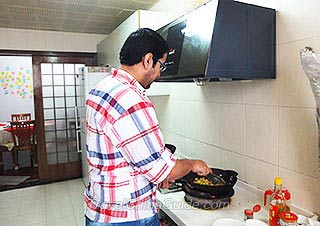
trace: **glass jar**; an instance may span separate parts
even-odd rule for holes
[[[295,214],[291,212],[282,212],[280,215],[280,225],[283,226],[297,226],[298,224],[297,225],[298,216]]]

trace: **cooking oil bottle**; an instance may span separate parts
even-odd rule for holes
[[[272,226],[280,226],[280,219],[279,217],[282,212],[288,212],[291,210],[290,209],[287,202],[288,197],[290,200],[290,194],[286,189],[285,192],[282,188],[282,178],[278,177],[276,177],[274,181],[274,189],[270,199],[269,212],[269,225]]]

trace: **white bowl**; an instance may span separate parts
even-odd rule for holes
[[[222,218],[215,220],[212,224],[212,226],[245,226],[245,223],[241,221],[231,218]]]
[[[268,226],[265,222],[258,220],[253,219],[249,219],[247,220],[245,225],[248,226]]]

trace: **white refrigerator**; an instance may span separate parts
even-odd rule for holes
[[[76,118],[78,118],[76,126],[78,152],[81,153],[82,163],[83,181],[86,187],[88,184],[88,165],[86,155],[86,107],[85,103],[87,99],[89,91],[101,80],[106,77],[111,75],[111,67],[83,67],[79,69],[79,94],[80,94],[78,99],[77,104],[75,111],[77,113]]]

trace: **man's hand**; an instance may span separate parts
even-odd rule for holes
[[[210,173],[212,173],[212,171],[207,164],[207,163],[201,160],[192,160],[193,162],[192,171],[196,173],[201,176],[205,176],[209,174]]]
[[[186,175],[190,172],[192,171],[200,175],[200,176],[204,176],[210,173],[212,173],[212,171],[204,161],[200,160],[180,159],[176,160],[176,163],[170,173],[165,180],[172,182],[175,180],[180,178]],[[162,183],[165,184],[162,186],[167,186],[166,182]]]
[[[169,188],[172,183],[174,183],[174,180],[169,181],[169,180],[166,179],[160,183],[159,186],[161,188],[165,189]]]

